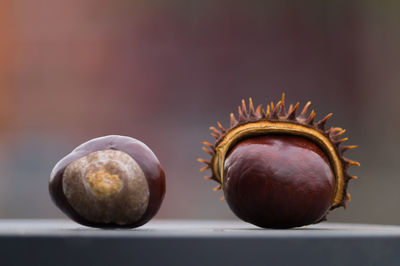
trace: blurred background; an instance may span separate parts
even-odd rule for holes
[[[341,209],[328,216],[331,221],[369,223],[400,224],[400,178],[399,174],[400,118],[399,102],[400,96],[400,4],[396,1],[312,1],[303,2],[281,1],[214,1],[172,0],[168,1],[98,0],[72,0],[52,1],[2,0],[0,4],[0,218],[59,218],[66,217],[51,203],[46,184],[54,164],[78,145],[92,138],[109,134],[128,135],[145,142],[159,158],[167,175],[167,194],[157,218],[184,219],[235,219],[225,202],[219,200],[223,193],[211,191],[216,183],[204,180],[197,157],[208,157],[201,149],[201,141],[213,141],[208,128],[219,121],[228,126],[230,112],[235,111],[242,98],[252,97],[256,104],[279,100],[282,91],[286,92],[288,103],[312,101],[318,119],[330,112],[335,113],[329,125],[346,128],[350,144],[359,144],[360,149],[347,152],[347,157],[360,161],[363,166],[349,170],[360,179],[350,182],[351,202],[346,210]]]

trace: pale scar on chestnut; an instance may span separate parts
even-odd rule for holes
[[[76,211],[86,218],[97,222],[114,223],[123,225],[138,220],[144,213],[148,204],[149,194],[149,190],[147,182],[143,172],[133,158],[124,152],[112,150],[103,150],[91,153],[71,163],[65,170],[63,182],[64,192],[69,202]],[[119,208],[122,204],[126,208]]]

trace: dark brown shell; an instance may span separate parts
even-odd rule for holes
[[[285,106],[285,95],[283,92],[282,99],[275,104],[272,102],[267,105],[265,109],[260,105],[255,109],[251,97],[249,101],[248,109],[244,100],[238,108],[238,114],[237,118],[232,112],[230,115],[230,127],[226,129],[217,121],[217,127],[210,127],[211,135],[216,138],[216,142],[212,144],[208,142],[203,142],[204,146],[203,149],[211,156],[211,160],[198,159],[198,161],[207,165],[199,170],[202,172],[208,169],[212,171],[212,176],[205,176],[206,179],[211,179],[219,183],[215,191],[223,189],[221,165],[222,165],[226,154],[230,148],[242,139],[251,136],[267,134],[270,132],[277,133],[299,135],[310,139],[317,143],[328,156],[334,170],[337,185],[334,199],[331,205],[331,210],[341,206],[346,207],[346,202],[350,200],[350,196],[347,192],[348,183],[350,179],[356,179],[356,176],[352,176],[347,173],[348,168],[353,165],[360,166],[360,163],[346,158],[342,155],[346,150],[357,148],[355,145],[340,145],[349,138],[341,138],[345,130],[338,127],[331,127],[326,130],[326,124],[332,113],[328,114],[322,119],[316,122],[315,119],[316,114],[313,109],[309,114],[308,111],[311,102],[307,102],[301,112],[296,114],[300,104],[290,105],[287,110]]]

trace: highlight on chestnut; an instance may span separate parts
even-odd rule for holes
[[[327,115],[319,121],[315,121],[316,114],[314,110],[307,112],[311,102],[307,102],[301,111],[297,113],[300,103],[286,107],[285,94],[282,94],[282,99],[276,103],[271,102],[264,108],[261,104],[255,108],[250,97],[248,107],[243,99],[237,115],[230,113],[230,128],[224,128],[221,123],[217,122],[217,127],[210,127],[211,135],[216,139],[215,143],[203,142],[203,149],[211,156],[211,160],[197,159],[206,165],[199,171],[211,170],[211,175],[204,177],[220,184],[214,190],[222,190],[224,195],[221,199],[225,199],[230,208],[237,217],[249,223],[265,228],[292,228],[317,223],[324,220],[329,212],[341,206],[345,207],[350,198],[347,188],[349,181],[358,177],[349,175],[347,171],[350,166],[361,166],[358,162],[345,158],[342,153],[358,146],[342,144],[349,139],[342,136],[346,131],[339,127],[325,127],[332,114]]]

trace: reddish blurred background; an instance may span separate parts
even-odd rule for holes
[[[221,194],[211,191],[215,184],[202,178],[196,158],[204,157],[201,140],[212,141],[208,127],[220,121],[227,125],[230,112],[234,111],[242,98],[252,97],[256,104],[278,100],[282,91],[286,92],[288,102],[311,100],[319,118],[332,111],[334,115],[331,124],[348,129],[349,144],[360,144],[360,149],[348,153],[348,157],[361,161],[361,168],[351,170],[352,174],[360,176],[359,180],[350,183],[352,200],[347,211],[339,210],[329,217],[330,221],[400,224],[399,204],[400,200],[399,154],[400,140],[399,110],[400,62],[400,4],[393,1],[308,1],[306,5],[289,1],[174,1],[90,0],[37,1],[5,0],[0,3],[0,218],[41,218],[64,217],[51,202],[47,190],[47,181],[53,165],[77,145],[92,138],[108,134],[129,135],[145,142],[157,155],[167,174],[167,195],[157,218],[234,219],[225,202],[219,200]]]

